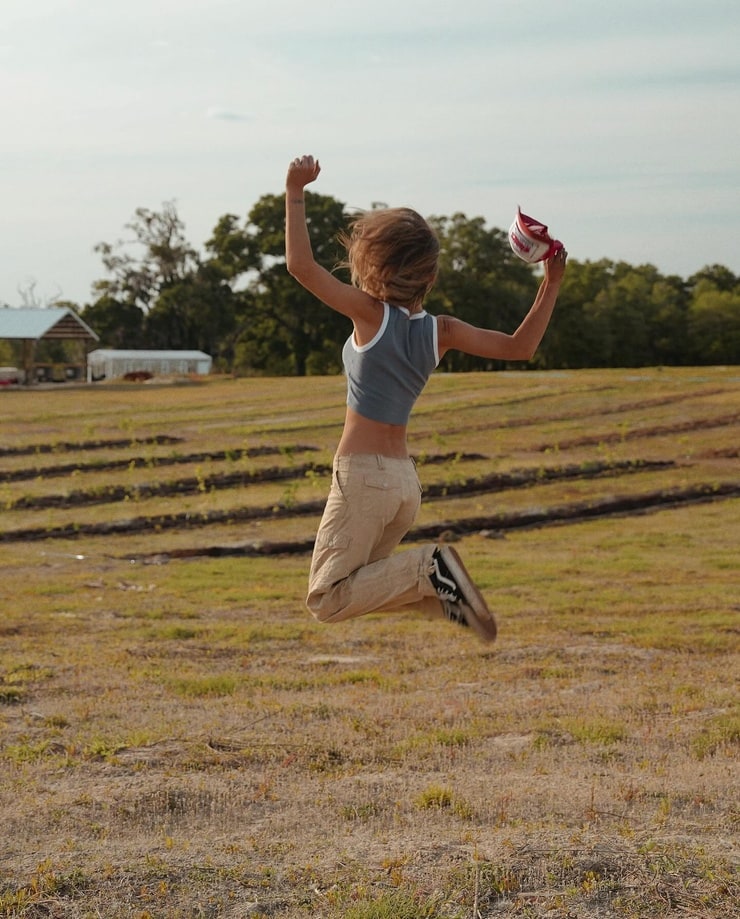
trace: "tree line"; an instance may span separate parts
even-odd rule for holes
[[[243,220],[231,213],[220,217],[201,254],[189,244],[174,202],[166,202],[158,212],[140,208],[126,227],[133,239],[96,245],[106,276],[93,285],[94,302],[76,310],[100,337],[100,347],[203,350],[213,357],[215,370],[243,375],[306,375],[339,372],[341,346],[350,331],[348,320],[322,305],[287,274],[284,261],[284,196],[264,195]],[[636,266],[606,259],[582,262],[571,257],[552,322],[530,367],[545,369],[671,365],[733,364],[740,363],[740,279],[722,265],[708,266],[687,279],[663,274],[650,264]],[[452,314],[475,325],[513,331],[530,306],[542,274],[513,255],[505,231],[487,227],[482,217],[430,217],[441,241],[439,280],[425,303],[430,312]],[[349,217],[345,205],[333,197],[306,192],[306,214],[316,260],[332,271],[343,255],[336,240]],[[453,371],[498,369],[505,365],[449,351],[442,368]]]

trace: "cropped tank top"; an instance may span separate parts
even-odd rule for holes
[[[436,317],[423,311],[411,314],[407,309],[383,303],[383,320],[378,331],[371,341],[362,346],[357,345],[353,333],[346,341],[341,354],[347,379],[347,405],[362,416],[380,422],[398,425],[407,425],[413,406],[432,372],[439,363],[437,324]]]

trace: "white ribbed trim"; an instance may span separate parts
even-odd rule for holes
[[[384,312],[382,321],[379,329],[371,341],[361,346],[357,344],[353,333],[351,341],[354,351],[361,353],[370,349],[377,343],[384,333],[387,327],[389,320],[389,312],[390,308],[388,303],[384,302],[383,304]]]

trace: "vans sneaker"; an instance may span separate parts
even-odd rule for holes
[[[443,607],[445,617],[457,624],[471,627],[482,641],[492,641],[496,638],[497,630],[495,620],[482,595],[468,573],[459,555],[453,547],[447,545],[435,548],[429,574],[430,580],[435,589]]]

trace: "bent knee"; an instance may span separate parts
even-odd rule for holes
[[[306,600],[306,606],[315,619],[321,622],[328,622],[340,611],[340,607],[332,598],[330,593],[310,593]]]

